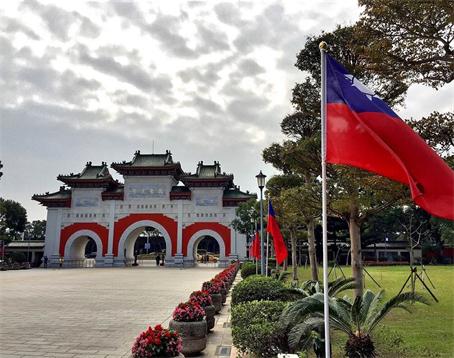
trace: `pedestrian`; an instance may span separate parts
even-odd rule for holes
[[[44,261],[44,268],[47,268],[48,264],[48,258],[46,254],[44,257],[43,263]]]
[[[159,267],[160,265],[161,258],[159,254],[156,256],[156,266]]]

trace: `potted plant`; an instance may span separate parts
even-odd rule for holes
[[[207,331],[210,331],[214,327],[215,323],[215,319],[214,317],[216,312],[210,295],[207,291],[193,291],[190,296],[190,302],[194,302],[199,304],[203,308],[205,312],[207,324]]]
[[[223,305],[226,301],[227,293],[228,292],[227,285],[223,280],[219,279],[212,279],[211,281],[212,283],[220,288],[220,292],[222,297],[222,303]]]
[[[221,288],[217,285],[210,281],[206,281],[208,282],[204,282],[202,286],[202,290],[206,290],[210,295],[212,300],[212,304],[214,305],[216,313],[219,313],[222,308],[222,301]]]
[[[182,340],[178,333],[171,329],[165,329],[160,325],[156,325],[154,328],[148,327],[148,329],[142,332],[136,339],[132,347],[132,358],[173,357],[185,358],[183,354],[181,354],[182,346]]]
[[[205,312],[199,304],[194,302],[187,302],[185,303],[180,303],[175,309],[173,313],[173,318],[169,323],[169,327],[177,331],[181,335],[182,341],[182,353],[187,354],[191,354],[199,352],[205,349],[207,340],[206,336],[207,332],[207,323],[205,319]]]

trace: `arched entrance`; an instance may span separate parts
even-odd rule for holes
[[[197,265],[202,266],[211,266],[215,265],[219,262],[220,250],[219,244],[216,239],[211,236],[201,236],[196,242],[194,246],[194,260]]]
[[[227,263],[226,250],[225,246],[224,241],[220,235],[216,231],[210,230],[200,230],[193,234],[189,240],[187,248],[187,255],[184,259],[185,266],[191,266],[197,264],[197,254],[198,248],[200,244],[204,244],[208,247],[218,248],[218,254],[217,252],[216,262],[213,262],[215,256],[211,255],[212,259],[212,263],[220,267],[224,267]],[[213,241],[217,242],[217,246],[213,245]]]
[[[172,252],[172,244],[169,233],[167,231],[163,226],[158,223],[151,220],[141,220],[143,221],[138,221],[132,224],[124,231],[119,240],[118,247],[118,255],[115,261],[115,265],[121,266],[122,265],[132,265],[135,261],[135,255],[140,255],[140,249],[144,250],[147,234],[145,233],[150,232],[157,240],[164,241],[165,250],[162,254],[166,263],[173,263]],[[156,243],[155,247],[162,247],[162,244]]]
[[[79,230],[71,235],[66,242],[64,250],[64,256],[62,264],[66,267],[93,267],[97,264],[103,264],[103,246],[101,238],[94,232],[90,230]]]
[[[134,251],[138,256],[138,264],[141,266],[157,266],[159,261],[162,266],[166,253],[166,245],[165,240],[163,236],[160,231],[152,227],[148,227],[141,233],[140,233],[134,245]]]

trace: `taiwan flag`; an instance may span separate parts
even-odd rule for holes
[[[396,114],[387,104],[366,87],[330,56],[326,54],[326,121],[326,159],[328,163],[349,165],[363,169],[405,184],[410,188],[412,198],[415,203],[434,216],[454,220],[454,172],[437,154],[431,147],[406,124]]]
[[[260,250],[260,237],[258,232],[256,230],[254,241],[253,239],[250,251],[250,256],[254,258],[258,259],[261,257]]]
[[[279,228],[279,226],[276,220],[275,213],[271,203],[271,201],[269,201],[268,211],[267,232],[271,234],[273,238],[273,240],[276,256],[276,260],[279,265],[287,258],[288,254],[287,248]]]

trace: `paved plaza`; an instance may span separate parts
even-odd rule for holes
[[[0,358],[15,357],[95,357],[99,358],[128,357],[133,339],[149,324],[166,323],[174,307],[181,301],[186,300],[191,291],[200,289],[202,282],[212,278],[221,269],[211,268],[198,268],[182,269],[150,267],[138,268],[64,269],[40,269],[0,272]]]

